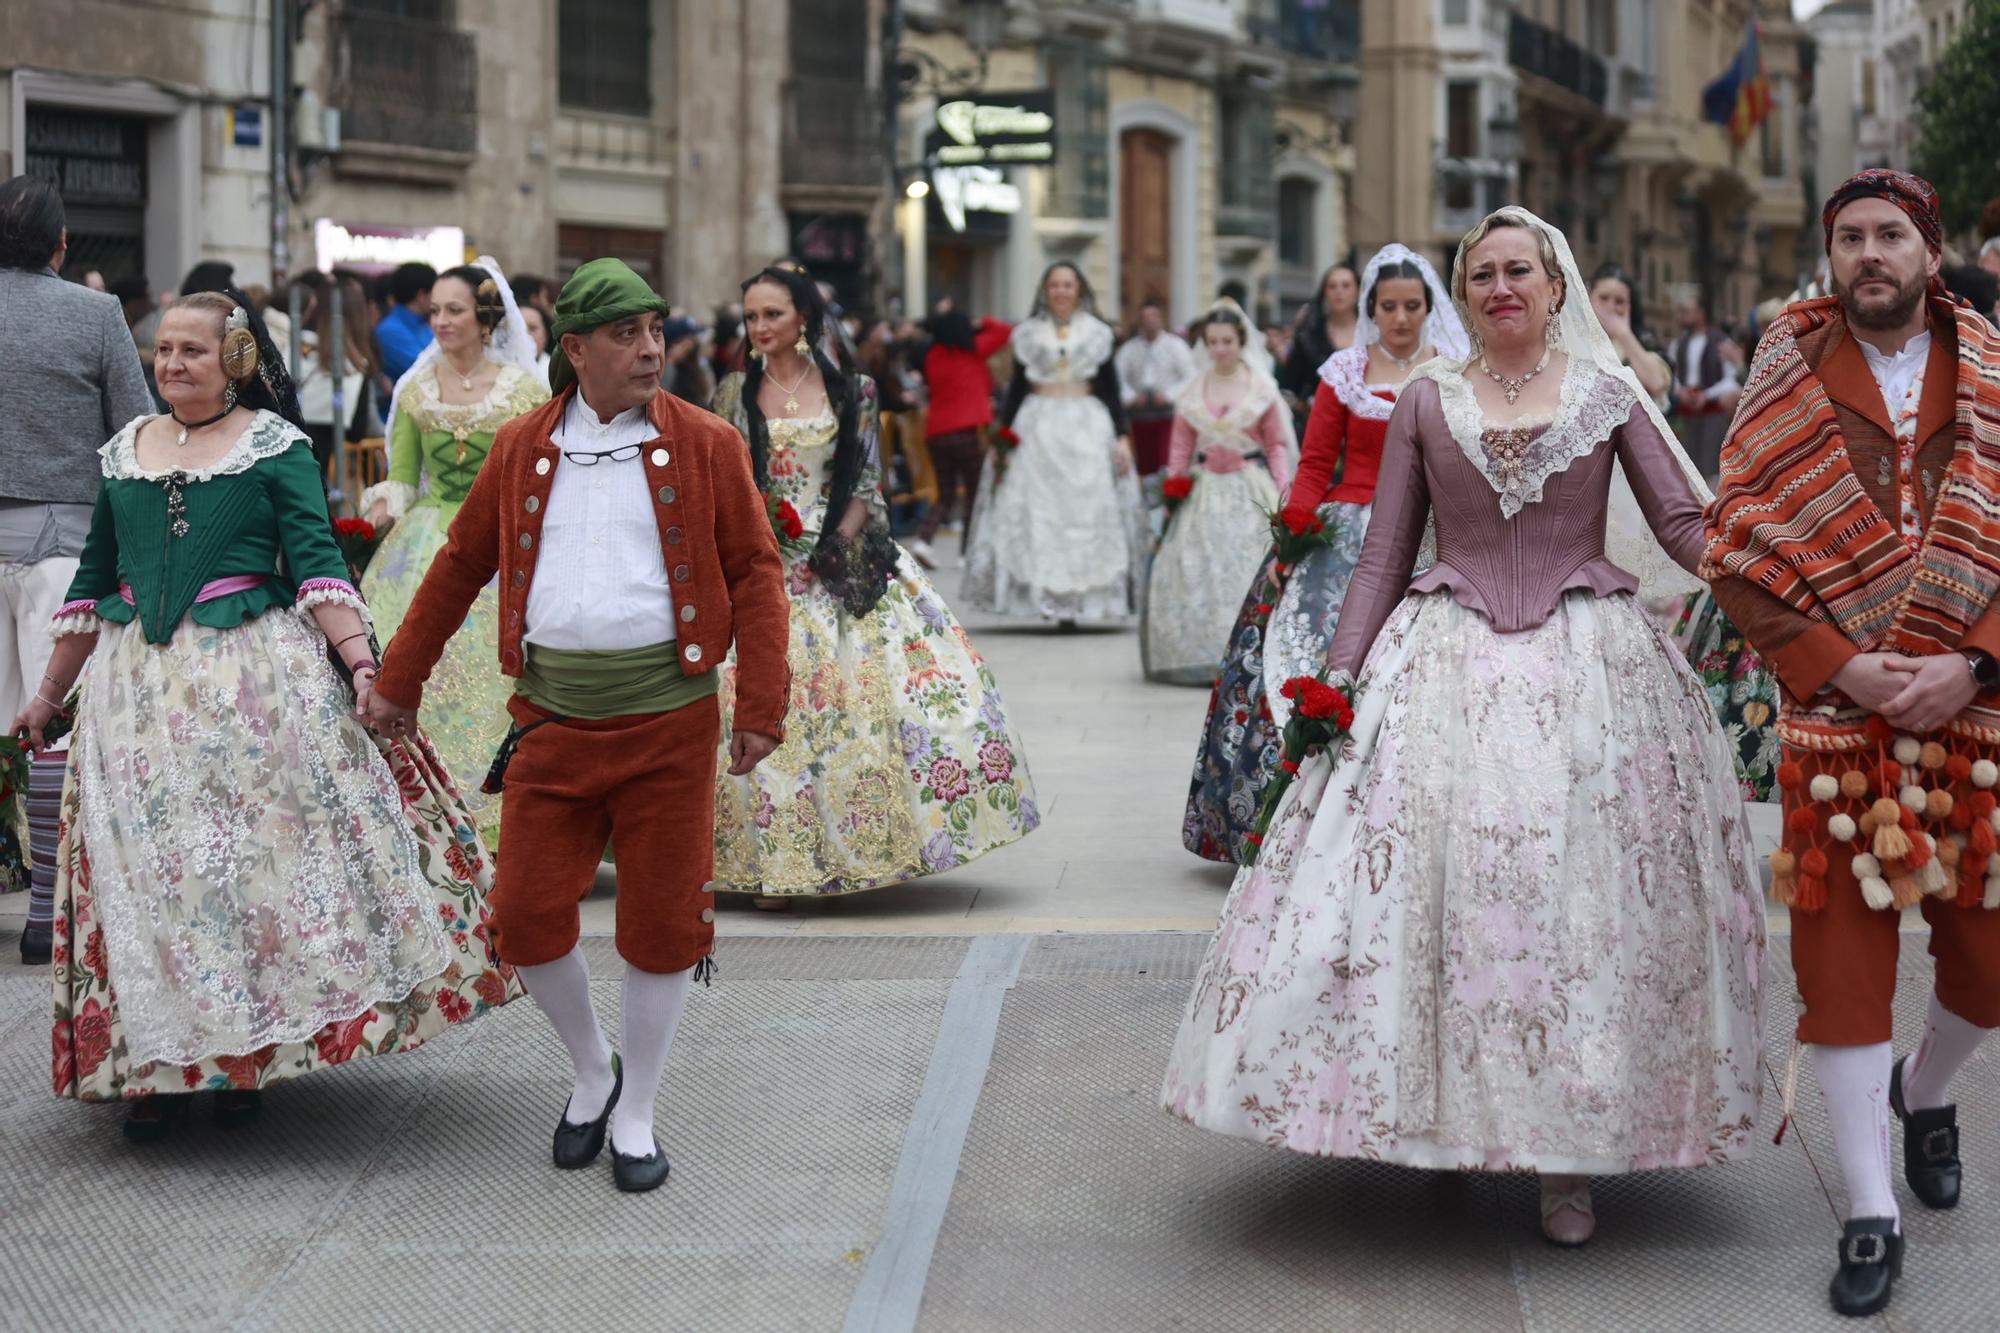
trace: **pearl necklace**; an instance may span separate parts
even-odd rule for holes
[[[1424,346],[1421,342],[1413,351],[1408,358],[1399,357],[1388,349],[1386,345],[1379,341],[1374,345],[1382,354],[1386,358],[1392,362],[1407,375],[1424,350]]]
[[[1538,376],[1549,364],[1552,349],[1545,343],[1541,358],[1534,367],[1520,377],[1507,376],[1493,370],[1484,353],[1480,359],[1481,370],[1495,383],[1500,386],[1509,405],[1513,405],[1528,383]]]

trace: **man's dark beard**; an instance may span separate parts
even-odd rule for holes
[[[1896,287],[1896,296],[1888,306],[1863,307],[1855,291],[1836,282],[1834,286],[1849,324],[1865,329],[1894,330],[1902,327],[1909,322],[1923,301],[1928,279],[1921,277],[1908,287],[1899,284],[1892,274],[1879,270],[1870,270],[1859,275],[1854,283],[1855,289],[1866,282],[1878,279],[1885,280]]]

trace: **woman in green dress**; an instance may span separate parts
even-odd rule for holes
[[[548,386],[534,371],[536,350],[507,283],[494,261],[483,256],[476,264],[448,270],[433,287],[431,323],[435,339],[396,386],[389,427],[390,470],[387,480],[363,492],[361,509],[376,529],[395,524],[370,561],[361,586],[384,642],[391,640],[475,478],[501,425],[548,400]],[[425,727],[460,791],[472,803],[489,846],[498,846],[499,803],[478,800],[481,782],[510,724],[506,706],[513,684],[493,669],[498,637],[498,593],[489,585],[468,615],[467,630],[454,635],[427,688]]]

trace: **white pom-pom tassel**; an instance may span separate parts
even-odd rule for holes
[[[1974,786],[1983,789],[1993,788],[2000,780],[2000,766],[1989,760],[1982,759],[1974,762],[1971,768],[1970,778]]]
[[[1917,765],[1921,755],[1921,742],[1912,736],[1902,736],[1895,739],[1892,749],[1893,755],[1897,762],[1906,766]]]
[[[1989,815],[1989,823],[1997,835],[2000,835],[2000,808],[1996,808],[1994,812]]]
[[[1916,872],[1916,879],[1922,893],[1929,895],[1941,895],[1951,888],[1951,882],[1942,863],[1933,854],[1932,858]]]
[[[1901,788],[1898,799],[1902,805],[1920,815],[1926,811],[1927,797],[1923,787],[1912,784]]]
[[[1839,795],[1839,780],[1830,774],[1821,774],[1812,778],[1809,787],[1810,797],[1816,801],[1831,801]]]
[[[2000,909],[2000,875],[1988,876],[1985,882],[1985,889],[1982,905],[1985,910],[1991,910]]]
[[[1861,879],[1861,888],[1866,905],[1874,910],[1885,911],[1893,906],[1894,896],[1889,884],[1878,875]],[[1991,892],[1990,887],[1993,881],[1989,880],[1989,896]]]
[[[1872,854],[1865,852],[1854,857],[1851,866],[1852,872],[1857,880],[1878,879],[1882,877],[1882,868],[1878,859]]]
[[[1847,814],[1839,813],[1830,817],[1828,823],[1828,832],[1836,842],[1850,842],[1856,837],[1858,830],[1855,820]]]

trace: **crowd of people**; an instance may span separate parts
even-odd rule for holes
[[[2000,610],[2000,363],[1990,242],[1974,266],[1949,265],[1933,190],[1913,175],[1864,171],[1826,201],[1823,284],[1720,329],[1690,291],[1664,344],[1647,330],[1634,278],[1613,264],[1584,277],[1561,230],[1512,205],[1467,232],[1446,275],[1400,243],[1330,270],[1290,328],[1263,330],[1229,291],[1178,332],[1154,301],[1120,334],[1075,263],[1050,264],[1018,324],[939,303],[921,324],[848,315],[802,264],[777,259],[703,324],[615,259],[591,260],[558,284],[477,263],[305,277],[279,296],[237,289],[224,265],[200,265],[171,303],[65,283],[61,200],[26,176],[0,187],[0,385],[34,432],[0,438],[1,679],[29,748],[69,747],[51,903],[22,944],[53,963],[57,1094],[129,1104],[126,1135],[155,1141],[208,1089],[224,1126],[253,1119],[269,1082],[420,1042],[527,993],[571,1056],[575,1079],[552,1138],[559,1168],[610,1157],[620,1191],[666,1181],[654,1102],[691,985],[712,976],[716,893],[772,908],[929,877],[1022,839],[1041,823],[1024,746],[995,675],[929,577],[949,528],[964,551],[963,605],[1060,628],[1137,627],[1138,673],[1210,691],[1180,832],[1189,852],[1238,867],[1173,1045],[1162,1100],[1198,1127],[1312,1154],[1538,1175],[1545,1237],[1575,1247],[1595,1234],[1592,1176],[1726,1164],[1749,1153],[1761,1099],[1764,917],[1745,800],[1781,803],[1771,892],[1789,911],[1802,1006],[1783,1112],[1802,1047],[1813,1056],[1849,1201],[1830,1299],[1846,1315],[1883,1309],[1906,1247],[1888,1154],[1895,1120],[1914,1197],[1949,1209],[1962,1188],[1951,1080],[2000,1020]],[[605,862],[615,865],[622,1021],[615,1051],[594,1010],[577,909]],[[1938,971],[1921,1042],[1900,1059],[1889,1044],[1900,910],[1922,906]],[[387,438],[386,473],[339,522],[326,459],[357,431]]]

